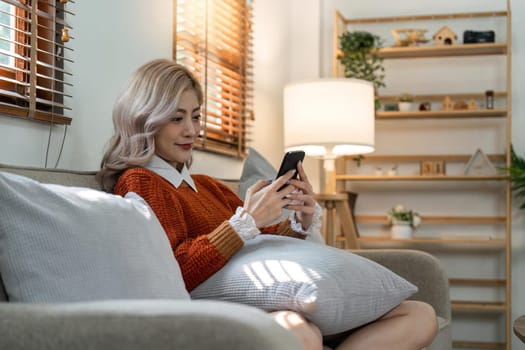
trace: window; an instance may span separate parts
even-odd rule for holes
[[[66,22],[66,14],[73,14],[66,9],[68,0],[0,0],[0,114],[46,122],[70,125],[71,117],[64,116],[66,111],[71,109],[63,103],[65,99],[72,96],[66,94],[65,89],[70,84],[67,80],[71,75],[66,68],[72,61],[67,57],[66,52],[71,49],[65,46],[69,39],[69,32],[71,28]]]
[[[203,117],[204,126],[197,148],[239,157],[245,156],[249,123],[253,120],[252,39],[252,1],[246,0],[174,0],[175,24],[174,53],[176,61],[190,68],[202,84],[204,92]]]

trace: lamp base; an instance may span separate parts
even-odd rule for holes
[[[323,159],[323,167],[324,171],[323,176],[324,176],[322,192],[325,193],[336,193],[335,167],[335,159],[333,158],[327,158]]]

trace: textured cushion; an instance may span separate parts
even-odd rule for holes
[[[88,188],[43,184],[22,176],[0,172],[0,271],[10,302],[64,302],[112,299],[169,298],[190,298],[184,286],[180,270],[171,250],[166,236],[156,217],[142,199],[135,194],[124,198]]]
[[[376,319],[396,306],[402,301],[417,291],[417,287],[381,265],[367,259],[343,250],[293,238],[270,235],[261,235],[247,242],[244,247],[220,270],[191,292],[192,298],[202,298],[226,300],[251,305],[269,311],[287,309],[297,311],[316,324],[324,335],[336,334],[363,325]]]
[[[240,180],[239,181],[239,196],[244,202],[247,189],[258,181],[261,180],[271,180],[275,178],[277,174],[277,170],[271,165],[271,163],[253,148],[249,148],[248,155],[244,162]],[[291,215],[292,211],[283,208],[281,216],[273,222],[275,223],[280,222]]]
[[[248,156],[246,158],[244,162],[239,185],[239,196],[243,201],[245,198],[246,192],[248,188],[259,180],[265,180],[274,179],[277,174],[277,170],[272,165],[269,161],[253,148],[249,148]]]

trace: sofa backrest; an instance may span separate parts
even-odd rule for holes
[[[80,187],[86,187],[100,190],[100,187],[95,178],[96,171],[78,171],[59,169],[53,169],[33,167],[21,167],[5,165],[0,163],[0,171],[12,173],[31,178],[42,183],[58,184],[60,185]],[[219,180],[223,182],[227,185],[238,194],[239,187],[238,180],[224,180]],[[8,301],[3,282],[0,274],[0,302]]]
[[[62,185],[82,187],[87,187],[97,189],[101,189],[95,179],[96,171],[75,171],[56,169],[50,169],[31,167],[19,167],[0,164],[0,171],[12,173],[28,177],[43,183],[61,184]],[[7,301],[7,298],[4,286],[0,275],[0,301]]]
[[[13,173],[31,178],[42,183],[48,183],[80,187],[87,187],[95,189],[100,189],[100,187],[95,179],[96,171],[77,171],[58,169],[51,169],[32,167],[17,167],[0,164],[0,171],[3,171]]]

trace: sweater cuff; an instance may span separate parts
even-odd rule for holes
[[[228,260],[237,252],[243,247],[244,243],[240,236],[237,233],[228,221],[225,221],[220,225],[212,232],[208,236],[210,243],[216,247],[216,248],[223,257]]]
[[[278,235],[292,237],[296,238],[305,239],[307,236],[301,233],[297,232],[292,229],[290,220],[284,220],[279,223],[277,233],[278,231]]]

